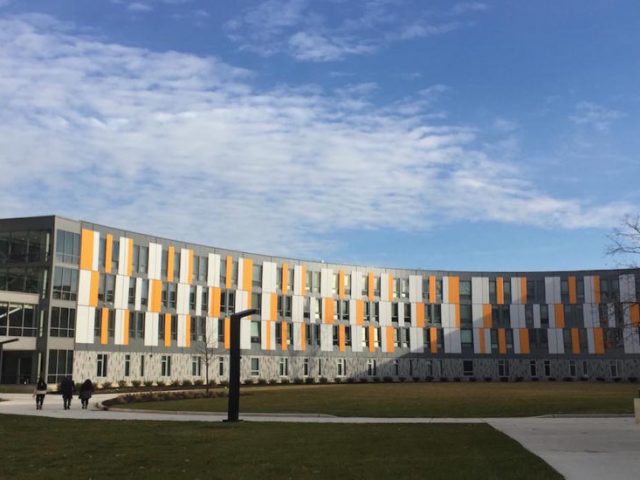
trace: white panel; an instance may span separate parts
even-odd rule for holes
[[[379,308],[380,318],[379,320],[380,326],[391,326],[392,322],[391,321],[391,303],[382,301],[379,304]]]
[[[548,338],[548,349],[550,354],[554,354],[558,352],[557,351],[555,329],[550,328],[546,330],[546,331]]]
[[[406,308],[408,304],[404,302],[398,302],[398,325],[401,327],[411,323],[410,311],[407,312],[406,310],[411,310],[408,308]]]
[[[482,277],[482,291],[483,289],[482,298],[482,303],[486,304],[490,304],[489,283],[489,278],[487,277]]]
[[[562,329],[556,329],[555,331],[556,337],[557,353],[561,354],[565,353],[564,350],[563,332]]]
[[[332,325],[320,324],[321,344],[321,351],[333,351],[333,336]]]
[[[356,325],[357,320],[356,315],[356,311],[357,309],[355,300],[350,300],[349,303],[349,323],[352,325]]]
[[[304,321],[304,297],[302,296],[294,295],[292,298],[292,321],[296,323],[300,323]]]
[[[158,346],[159,315],[158,313],[145,312],[145,337],[144,342],[145,346]]]
[[[424,349],[423,329],[419,328],[410,328],[410,347],[412,352],[422,353]]]
[[[364,332],[363,326],[352,325],[351,327],[352,349],[353,352],[362,352],[362,343]]]
[[[244,269],[244,258],[239,257],[238,260],[238,264],[237,283],[237,287],[239,290],[243,286],[244,280],[243,281]]]
[[[218,318],[212,317],[206,317],[205,324],[206,332],[207,332],[206,336],[206,340],[207,344],[210,348],[218,348]]]
[[[514,353],[518,354],[521,353],[520,348],[520,330],[518,329],[514,329],[513,332],[513,343]]]
[[[179,314],[178,317],[177,330],[178,328],[177,337],[177,347],[186,347],[186,315]]]
[[[135,291],[134,310],[138,311],[142,310],[141,300],[142,296],[142,279],[140,278],[136,278],[135,281]]]
[[[250,317],[245,317],[240,320],[240,348],[246,350],[251,349],[251,325]]]
[[[212,287],[220,287],[220,255],[211,253],[209,253],[208,256],[207,284],[207,286]]]
[[[620,298],[621,302],[636,302],[636,293],[635,278],[634,274],[625,274],[619,276],[620,292]]]
[[[128,239],[125,237],[119,237],[119,254],[118,259],[119,263],[118,268],[118,275],[127,275],[127,269],[128,247]]]
[[[78,296],[78,305],[89,305],[90,303],[91,274],[91,272],[87,270],[79,270]]]
[[[90,316],[90,310],[93,310],[93,315],[95,315],[95,310],[87,306],[78,306],[76,316],[75,339],[76,343],[93,343],[93,322],[95,318],[94,316]],[[91,334],[91,338],[89,338],[89,331]],[[91,319],[91,325],[89,324]]]
[[[389,274],[383,272],[380,276],[380,298],[386,300],[390,299],[389,292]]]
[[[590,329],[599,326],[599,312],[597,304],[589,303],[591,304],[585,304],[583,308],[583,314],[584,324],[585,328],[589,328]]]
[[[301,351],[302,349],[302,339],[301,330],[304,324],[298,323],[293,325],[293,349],[296,351]]]
[[[189,265],[189,250],[181,247],[180,252],[180,260],[179,283],[189,283],[188,275]]]
[[[624,328],[623,335],[624,343],[624,347],[625,353],[632,354],[640,354],[640,333],[637,328],[634,328],[628,325]]]
[[[588,353],[593,354],[595,353],[595,346],[594,333],[592,328],[586,328],[587,338]]]
[[[310,308],[310,323],[314,323],[321,322],[322,320],[320,316],[321,311],[320,308],[320,299],[319,299],[313,297],[309,298]],[[316,321],[316,316],[318,320]]]
[[[593,277],[591,276],[585,276],[584,279],[584,286],[585,304],[589,304],[594,303],[593,288]]]
[[[189,314],[189,285],[181,283],[177,284],[177,292],[176,313],[179,315]]]
[[[125,295],[125,281],[128,288],[128,277],[121,275],[116,275],[115,281],[114,304],[115,309],[127,309],[128,291]]]
[[[270,350],[271,346],[267,344],[267,331],[270,327],[269,323],[274,323],[272,322],[263,321],[262,323],[261,321],[261,349],[264,351]],[[273,340],[274,336],[271,336],[271,337],[273,343]]]
[[[294,294],[297,295],[304,295],[304,292],[302,292],[302,266],[298,265],[295,265],[294,268]]]
[[[124,345],[124,310],[116,309],[115,312],[115,321],[114,340],[114,344],[119,345]]]
[[[271,318],[271,312],[270,308],[271,302],[271,294],[263,293],[261,296],[261,306],[260,304],[261,312],[261,318],[263,321],[270,320],[277,320]]]
[[[154,243],[149,243],[148,248],[148,263],[147,278],[151,279],[155,279],[157,278],[155,270],[157,254],[156,248]]]
[[[616,327],[615,311],[615,304],[607,304],[607,309],[608,325],[611,329]],[[625,316],[627,316],[629,312],[629,308],[624,308]]]
[[[461,353],[461,347],[460,330],[455,328],[443,328],[445,343],[445,352],[450,353]]]
[[[422,276],[416,275],[409,275],[409,290],[410,302],[423,302],[423,297],[422,290],[423,280]]]
[[[474,329],[483,328],[484,324],[483,311],[483,304],[473,303],[472,306],[472,317],[473,325]]]
[[[199,285],[198,284],[195,288],[196,296],[196,305],[195,312],[196,310],[196,315],[200,315],[200,314],[202,310],[202,301],[203,287]]]
[[[448,303],[449,297],[449,277],[443,275],[442,280],[442,297],[443,301],[447,301]]]
[[[555,329],[556,328],[555,315],[555,310],[554,305],[548,305],[549,328],[551,329]]]
[[[441,306],[442,322],[442,326],[446,328],[455,328],[455,304],[442,304]]]
[[[472,304],[480,304],[485,303],[483,297],[483,285],[482,278],[478,277],[472,277],[471,281],[472,297]]]
[[[534,304],[533,307],[533,320],[534,328],[541,328],[541,322],[540,305],[538,304]]]
[[[241,290],[237,290],[236,293],[236,297],[235,312],[239,312],[244,310],[247,309],[248,301],[248,292]]]
[[[548,304],[552,304],[561,303],[560,298],[560,277],[545,277],[545,302]]]
[[[521,304],[516,305],[510,305],[510,324],[511,328],[526,328],[525,321],[525,306]]]
[[[512,304],[520,304],[521,302],[521,287],[520,278],[518,277],[512,277],[511,280],[511,290]]]
[[[320,274],[321,274],[320,293],[321,297],[331,297],[333,294],[331,285],[332,277],[332,269],[322,268]]]
[[[351,299],[362,299],[362,281],[363,283],[362,273],[356,270],[351,272]]]
[[[474,328],[473,331],[473,335],[474,353],[476,354],[480,354],[481,352],[480,332],[480,328]]]
[[[92,264],[92,271],[99,271],[99,263],[98,265],[99,256],[100,236],[99,232],[95,231],[93,233],[93,241]]]
[[[262,266],[262,281],[261,286],[263,294],[266,293],[276,293],[276,283],[277,267],[275,263],[271,262],[264,262]]]

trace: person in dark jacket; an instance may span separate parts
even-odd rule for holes
[[[47,392],[47,385],[43,378],[40,377],[34,391],[34,395],[36,399],[36,410],[42,410],[44,399]]]
[[[88,379],[83,382],[80,388],[79,395],[80,401],[81,399],[82,409],[88,409],[88,404],[93,392],[93,386],[92,381]]]
[[[71,400],[75,390],[75,386],[70,376],[63,378],[61,385],[61,390],[63,399],[64,409],[70,409]]]

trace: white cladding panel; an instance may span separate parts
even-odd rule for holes
[[[218,344],[218,318],[206,316],[205,323],[206,334],[205,339],[207,344],[209,348],[217,348]]]
[[[352,346],[352,352],[362,352],[362,341],[364,337],[364,330],[362,326],[353,325],[351,326]]]
[[[357,270],[353,270],[351,274],[351,299],[362,299],[362,292],[363,284],[364,280],[361,272]]]
[[[398,324],[401,328],[407,324],[410,324],[411,320],[410,311],[406,306],[411,304],[409,304],[402,302],[397,302],[398,310]]]
[[[326,268],[322,268],[320,274],[321,281],[320,286],[320,295],[323,297],[330,297],[333,295],[332,288],[333,273],[331,269]]]
[[[116,309],[115,312],[115,319],[114,340],[114,344],[119,345],[124,345],[124,310]]]
[[[208,256],[207,286],[212,287],[220,287],[220,255],[218,254],[209,253]]]
[[[474,329],[483,328],[484,324],[483,311],[483,304],[473,303],[472,306],[472,317],[473,325]]]
[[[444,345],[446,353],[461,353],[461,345],[460,330],[455,328],[443,328],[444,336]]]
[[[422,287],[423,281],[422,276],[416,275],[409,275],[409,296],[410,302],[422,302],[423,295],[422,292]]]
[[[383,272],[380,276],[380,298],[386,300],[390,299],[390,295],[389,288],[389,274]]]
[[[98,262],[99,256],[100,236],[99,232],[95,231],[93,233],[93,241],[92,264],[92,271],[99,271],[99,266]]]
[[[320,325],[321,343],[321,351],[333,351],[333,334],[332,325],[323,324]]]
[[[412,352],[417,353],[422,353],[424,349],[424,344],[423,329],[419,328],[415,328],[411,327],[410,330],[410,347]]]
[[[379,322],[381,326],[389,326],[392,324],[391,319],[391,303],[382,301],[379,304],[379,309],[380,317]]]
[[[277,274],[277,265],[272,262],[264,262],[262,270],[262,287],[263,297],[265,293],[275,293],[277,284],[276,280]]]
[[[144,342],[145,346],[158,346],[159,322],[159,313],[145,312],[145,337]]]
[[[526,328],[525,321],[525,305],[519,304],[513,305],[513,303],[510,307],[510,324],[511,328]]]
[[[305,292],[302,291],[302,266],[300,265],[295,265],[294,268],[294,292],[292,292],[296,295],[304,295]]]
[[[177,297],[176,312],[178,315],[183,314],[189,314],[189,300],[190,290],[189,285],[181,283],[177,284]]]
[[[91,274],[91,271],[85,270],[79,270],[78,296],[78,305],[83,305],[88,306],[90,303]]]
[[[178,316],[177,330],[178,328],[177,335],[177,347],[187,347],[186,340],[186,323],[187,319],[186,315],[179,314]]]
[[[300,323],[304,321],[304,297],[302,296],[294,295],[292,298],[292,321],[295,323]]]
[[[545,300],[547,304],[557,304],[561,303],[560,281],[560,277],[545,277]]]
[[[249,350],[251,347],[251,324],[250,317],[245,317],[240,320],[240,348],[242,349]]]
[[[115,280],[114,304],[114,308],[119,309],[126,309],[128,306],[128,277],[121,275],[116,275]]]
[[[135,292],[134,309],[137,311],[141,311],[142,309],[141,301],[142,297],[142,278],[136,278],[135,281]]]
[[[620,294],[620,298],[621,302],[635,302],[637,293],[636,291],[635,276],[634,274],[624,274],[619,277]]]
[[[489,304],[489,279],[486,277],[472,277],[472,303],[477,304]]]
[[[594,286],[593,277],[591,276],[585,276],[584,279],[584,288],[585,302],[586,304],[590,304],[594,303],[593,286]]]
[[[95,308],[87,306],[78,306],[76,317],[76,324],[75,339],[76,343],[81,343],[90,344],[94,343],[94,338]]]
[[[538,304],[534,304],[533,307],[533,320],[534,328],[541,328],[541,322],[540,305]]]
[[[127,261],[129,257],[128,246],[128,239],[125,237],[119,237],[119,243],[118,272],[116,272],[120,275],[127,275]]]
[[[202,304],[203,288],[200,284],[195,287],[195,296],[196,294],[195,303],[195,309],[196,315],[200,315],[200,314],[202,310]]]

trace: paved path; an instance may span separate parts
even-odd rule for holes
[[[267,422],[330,423],[487,423],[515,439],[526,448],[546,461],[568,479],[591,480],[635,480],[640,479],[640,428],[631,417],[596,418],[592,417],[570,418],[545,418],[541,417],[484,419],[480,418],[388,418],[338,417],[326,415],[272,414],[243,414],[240,418],[246,421]],[[48,394],[42,411],[35,410],[35,403],[29,394],[0,394],[0,398],[8,400],[0,403],[0,413],[9,414],[81,419],[180,421],[219,422],[227,417],[223,413],[188,413],[99,410],[95,407],[98,403],[114,396],[112,395],[96,395],[92,398],[89,410],[81,410],[79,401],[75,397],[70,411],[63,410],[61,396]]]

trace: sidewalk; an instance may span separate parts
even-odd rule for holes
[[[486,423],[515,439],[526,448],[546,461],[568,479],[593,480],[634,480],[640,478],[640,428],[631,417],[550,418],[546,417],[506,418],[390,418],[338,417],[326,415],[273,414],[243,414],[239,417],[244,421],[263,422],[330,423],[382,423],[386,424],[401,423]],[[35,410],[35,402],[29,394],[1,394],[0,398],[8,401],[0,402],[0,414],[40,416],[63,418],[102,420],[123,420],[220,422],[227,417],[224,413],[198,413],[120,410],[105,411],[97,409],[97,404],[116,395],[93,395],[89,410],[81,410],[79,402],[75,397],[70,411],[62,409],[62,397],[48,394],[42,411]]]

